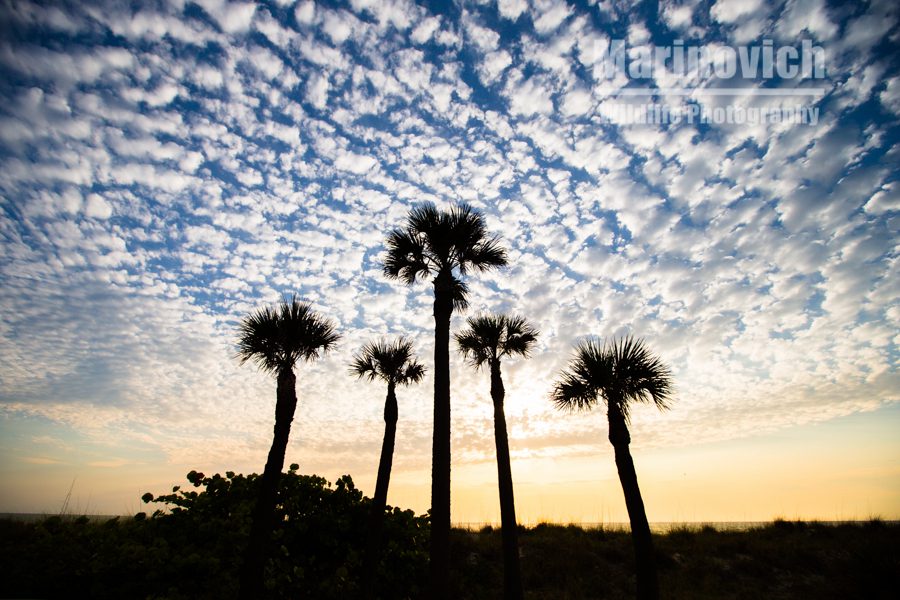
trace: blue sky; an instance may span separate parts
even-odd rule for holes
[[[641,335],[673,367],[679,398],[671,412],[636,411],[632,434],[638,451],[721,443],[808,426],[861,412],[897,423],[898,283],[900,66],[896,7],[889,1],[851,5],[818,1],[653,3],[537,1],[433,2],[389,1],[232,3],[204,2],[3,4],[0,14],[0,324],[0,511],[61,498],[73,477],[98,508],[112,510],[155,485],[171,485],[190,468],[260,470],[269,441],[275,384],[234,359],[235,324],[247,311],[294,291],[336,322],[344,337],[334,354],[300,369],[300,402],[288,460],[332,478],[347,471],[364,484],[372,480],[380,442],[382,389],[344,374],[352,353],[371,338],[406,334],[428,366],[433,349],[429,287],[404,288],[380,275],[384,236],[417,202],[472,203],[510,250],[510,268],[469,279],[471,311],[518,311],[543,332],[535,356],[505,368],[514,470],[526,480],[530,461],[611,460],[602,417],[555,414],[547,393],[580,336]],[[683,43],[706,48],[815,45],[824,51],[826,76],[820,80],[697,78],[660,68],[651,79],[604,78],[602,47],[621,39],[633,50]],[[485,378],[454,357],[454,478],[493,460],[491,415]],[[674,109],[815,107],[817,123],[616,123],[610,118],[615,106],[647,104],[648,96],[622,96],[621,89],[660,88],[651,101]],[[427,495],[431,430],[429,381],[402,392],[395,479]],[[887,478],[896,477],[900,448],[889,452]],[[726,96],[709,92],[722,87],[745,90]]]

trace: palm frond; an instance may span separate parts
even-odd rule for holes
[[[467,321],[468,328],[455,336],[461,353],[466,357],[473,366],[479,367],[486,362],[514,354],[519,354],[527,357],[531,347],[539,333],[522,317],[517,315],[511,316],[497,314],[472,316]]]
[[[492,359],[496,350],[496,343],[492,344],[485,339],[485,335],[490,335],[481,321],[485,317],[471,317],[467,320],[468,328],[462,332],[454,334],[458,349],[465,359],[474,367],[479,368]]]
[[[293,367],[299,359],[312,360],[331,349],[340,337],[335,328],[333,322],[314,311],[310,304],[300,301],[293,295],[285,298],[277,305],[264,307],[250,314],[242,320],[238,327],[237,356],[241,364],[252,360],[263,370],[274,372]]]
[[[426,371],[425,367],[416,361],[407,364],[406,368],[402,374],[397,378],[397,383],[403,385],[407,385],[420,382],[424,378]]]
[[[365,377],[371,381],[377,378],[389,383],[405,384],[418,382],[424,376],[425,368],[415,361],[412,350],[412,342],[402,337],[392,342],[382,340],[367,343],[358,353],[354,354],[350,367],[351,373],[360,378]]]
[[[466,283],[453,276],[451,286],[451,292],[454,309],[461,312],[464,311],[468,308],[468,287]]]
[[[598,402],[597,390],[586,381],[573,372],[563,372],[559,380],[555,383],[550,397],[557,409],[565,411],[590,410]]]
[[[602,347],[595,338],[589,338],[579,343],[571,360],[568,369],[562,372],[551,393],[551,399],[558,409],[571,411],[578,410],[591,410],[603,396],[601,388],[597,385],[598,379],[602,379],[602,373],[608,369]]]
[[[387,253],[383,263],[383,273],[389,278],[402,280],[408,285],[415,283],[418,279],[426,277],[430,272],[429,260],[426,254],[425,241],[413,231],[400,229],[395,229],[389,233],[386,243]]]
[[[353,355],[350,366],[350,372],[358,378],[367,378],[370,382],[379,376],[378,366],[370,354],[367,353],[365,346],[361,353]]]
[[[454,263],[462,275],[466,275],[470,269],[482,271],[506,265],[507,261],[506,251],[501,247],[499,236],[488,236],[484,215],[465,203],[461,203],[451,211],[450,215],[452,235],[454,240],[453,255]]]
[[[501,246],[501,241],[498,235],[477,244],[464,256],[463,262],[482,272],[494,268],[502,267],[508,265],[508,255],[506,249]]]
[[[657,357],[652,355],[642,340],[629,336],[611,343],[608,350],[614,361],[616,385],[625,400],[624,412],[627,416],[627,400],[651,403],[661,410],[668,409],[673,392],[672,377],[671,370]]]
[[[455,269],[463,277],[473,268],[482,271],[506,264],[506,251],[501,247],[499,237],[487,235],[484,216],[464,202],[448,210],[440,210],[432,203],[426,202],[412,208],[407,217],[405,227],[391,231],[386,240],[387,253],[383,262],[383,272],[389,278],[401,280],[410,285],[431,275],[448,272],[452,277]],[[454,290],[454,306],[458,309],[465,309],[468,305],[465,286],[460,280]]]
[[[602,345],[594,338],[583,341],[577,348],[568,370],[563,373],[552,394],[552,399],[558,408],[586,408],[594,403],[586,401],[584,394],[593,395],[594,401],[598,398],[615,405],[628,422],[631,405],[634,401],[652,403],[661,410],[667,409],[673,393],[671,371],[660,359],[652,355],[644,343],[630,336]]]
[[[533,345],[536,341],[539,334],[539,331],[529,324],[524,317],[517,315],[505,317],[502,351],[502,355],[511,355],[518,354],[527,358]]]

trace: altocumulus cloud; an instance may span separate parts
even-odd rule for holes
[[[155,446],[174,462],[235,460],[264,451],[274,385],[233,359],[234,325],[246,311],[294,290],[338,322],[345,339],[334,354],[301,370],[296,446],[313,467],[338,463],[351,473],[379,442],[380,391],[344,376],[350,353],[370,337],[408,333],[427,364],[432,347],[428,288],[405,289],[382,279],[379,262],[384,236],[416,202],[471,202],[510,249],[510,268],[471,280],[472,310],[515,310],[530,318],[543,333],[534,359],[510,366],[508,415],[520,454],[565,456],[602,440],[601,423],[553,415],[546,392],[577,338],[584,335],[640,334],[675,368],[679,409],[666,415],[636,414],[637,443],[663,445],[686,439],[713,440],[839,416],[897,401],[898,261],[898,67],[891,50],[896,43],[897,8],[879,0],[852,10],[793,0],[749,12],[742,3],[659,3],[659,14],[614,3],[507,0],[439,5],[401,0],[239,3],[206,0],[146,3],[137,11],[116,1],[50,6],[19,1],[2,7],[0,138],[0,409],[11,419],[40,415],[98,439],[131,439]],[[805,38],[827,49],[828,73],[812,103],[821,112],[817,126],[784,123],[616,125],[604,117],[628,79],[604,77],[598,46],[615,38],[637,46],[670,43],[676,37],[712,47]],[[459,461],[492,457],[489,410],[482,380],[468,376],[457,359],[454,419]],[[760,81],[738,96],[672,94],[669,90],[701,85],[680,73],[656,69],[657,101],[683,107],[780,107],[787,99],[753,94]],[[397,467],[416,468],[428,464],[430,412],[426,394],[405,394]]]

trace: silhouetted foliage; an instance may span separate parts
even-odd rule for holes
[[[468,329],[455,335],[459,349],[474,367],[479,368],[493,360],[499,360],[505,357],[519,355],[525,357],[530,355],[531,348],[537,339],[538,331],[519,315],[501,315],[480,315],[467,319]]]
[[[146,493],[143,500],[164,505],[166,510],[106,522],[55,517],[36,523],[0,522],[0,544],[4,576],[0,580],[0,597],[72,598],[75,590],[79,596],[100,599],[145,598],[188,599],[226,599],[236,597],[242,550],[250,528],[250,518],[261,478],[257,475],[205,475],[193,471],[187,476],[191,484],[158,497]],[[345,475],[332,485],[321,477],[298,474],[294,465],[279,481],[276,527],[272,534],[278,550],[266,559],[264,598],[292,599],[297,598],[345,599],[358,592],[357,568],[361,561],[371,504]],[[380,598],[419,598],[427,580],[427,519],[396,508],[385,513],[382,552],[375,579]]]
[[[241,569],[240,596],[243,600],[256,600],[262,592],[264,560],[270,549],[270,536],[274,523],[277,484],[282,470],[297,402],[295,367],[297,360],[312,360],[333,347],[339,337],[332,322],[315,312],[309,304],[301,302],[294,295],[274,306],[262,308],[245,317],[239,325],[238,356],[242,363],[253,360],[262,369],[275,375],[277,382],[275,417],[272,442],[258,489],[259,495],[253,513],[251,529],[246,545]]]
[[[656,600],[659,596],[658,579],[651,533],[629,446],[631,440],[628,426],[631,402],[650,402],[661,410],[666,409],[672,393],[671,372],[659,359],[651,354],[642,341],[627,337],[602,346],[596,340],[588,339],[579,345],[569,366],[554,386],[552,399],[558,408],[565,410],[589,410],[602,400],[606,404],[609,427],[608,438],[614,449],[616,466],[626,503],[634,544],[637,579],[637,596],[639,600]]]
[[[488,363],[490,370],[490,392],[494,408],[494,428],[498,470],[498,484],[501,512],[504,567],[504,599],[517,600],[524,597],[519,554],[518,535],[507,428],[504,409],[505,391],[502,379],[501,360],[505,357],[516,355],[527,356],[538,335],[537,331],[522,316],[492,315],[481,315],[467,319],[468,328],[455,336],[460,351],[476,369]]]
[[[433,277],[435,334],[434,361],[434,425],[432,445],[432,466],[430,566],[431,574],[430,593],[433,600],[448,598],[449,583],[450,487],[450,403],[449,328],[453,310],[467,308],[467,288],[461,278],[473,270],[484,271],[507,264],[506,252],[500,244],[498,236],[488,234],[483,215],[464,203],[446,211],[437,209],[433,203],[424,203],[410,210],[405,227],[392,230],[386,239],[387,253],[383,265],[384,276],[402,281],[408,285]]]
[[[334,324],[314,311],[310,304],[298,300],[296,296],[290,296],[274,306],[266,306],[250,314],[240,322],[237,349],[237,353],[241,363],[253,360],[261,369],[276,375],[282,370],[294,368],[299,360],[314,360],[322,353],[332,348],[341,336],[335,331]]]
[[[375,565],[380,555],[380,538],[391,472],[398,416],[398,405],[395,391],[397,385],[408,385],[419,382],[424,376],[425,368],[416,361],[412,351],[412,343],[404,338],[400,338],[392,343],[384,341],[367,343],[353,358],[351,365],[351,372],[361,378],[366,378],[372,381],[379,378],[387,384],[387,392],[384,408],[385,429],[368,532],[368,540],[363,571],[363,597],[372,598],[375,591],[373,582]]]
[[[232,599],[237,579],[233,570],[240,558],[233,545],[247,529],[247,520],[222,517],[234,508],[231,499],[250,481],[238,475],[230,483],[216,482],[216,499],[199,496],[180,516],[159,514],[141,520],[125,518],[102,522],[82,517],[53,517],[30,523],[0,519],[0,597],[68,599],[75,595],[99,599],[147,598],[157,599]],[[718,531],[712,527],[679,529],[655,536],[660,582],[667,599],[790,600],[843,600],[848,599],[893,600],[900,585],[900,524],[880,521],[837,525],[785,521],[745,531]],[[632,545],[627,530],[582,529],[573,526],[542,525],[520,529],[524,583],[530,600],[589,599],[625,600],[634,598],[634,574],[628,566]],[[319,484],[320,478],[310,478],[298,488],[312,488],[305,517],[292,518],[286,528],[307,520],[318,524],[286,535],[288,555],[310,566],[308,573],[324,574],[325,580],[316,583],[307,576],[287,584],[287,577],[274,576],[268,587],[270,598],[338,598],[353,589],[353,582],[341,578],[340,565],[363,535],[349,536],[333,520],[352,522],[364,520],[368,503],[352,501],[354,494]],[[427,567],[425,520],[394,509],[385,524],[386,556],[378,576],[382,598],[423,598]],[[503,584],[500,531],[488,527],[479,532],[453,529],[450,597],[461,600],[493,600],[502,596]],[[291,561],[280,556],[270,559],[267,573],[293,574]],[[329,554],[319,555],[314,542],[333,533],[341,540]],[[301,539],[310,530],[310,541]],[[348,519],[346,513],[361,513]]]
[[[371,381],[379,379],[389,384],[402,385],[407,385],[421,381],[425,374],[425,368],[417,362],[412,352],[412,342],[401,337],[392,343],[383,341],[367,343],[353,358],[351,365],[351,372],[359,378],[365,378]]]

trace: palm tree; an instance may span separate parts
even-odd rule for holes
[[[431,203],[425,203],[411,209],[404,228],[395,229],[388,234],[386,242],[387,250],[383,271],[387,277],[400,280],[408,285],[431,278],[434,292],[435,347],[434,352],[434,419],[432,465],[430,567],[430,584],[432,599],[449,598],[450,471],[450,411],[449,332],[451,316],[454,308],[463,309],[467,306],[465,283],[459,278],[473,270],[482,271],[506,265],[507,258],[498,238],[487,233],[483,215],[464,203],[447,211],[439,210]]]
[[[518,547],[517,528],[507,429],[503,405],[505,394],[501,373],[501,358],[518,354],[527,357],[539,333],[520,316],[489,315],[468,318],[468,330],[455,335],[459,349],[474,367],[479,368],[488,363],[490,369],[491,381],[490,392],[494,407],[494,428],[498,470],[498,482],[501,512],[502,536],[504,563],[504,598],[522,600],[523,593]]]
[[[397,385],[407,385],[421,381],[424,377],[425,369],[413,356],[411,342],[402,338],[393,343],[379,342],[366,344],[359,353],[354,355],[350,371],[359,378],[365,377],[372,382],[377,378],[387,383],[387,393],[384,410],[385,429],[368,534],[368,542],[363,571],[363,593],[368,597],[374,597],[374,577],[384,513],[391,471],[398,415],[398,409],[395,389]]]
[[[297,402],[294,368],[299,359],[310,361],[319,357],[320,353],[330,350],[340,337],[331,321],[316,313],[309,304],[298,301],[295,295],[282,300],[278,305],[263,308],[245,317],[240,323],[237,347],[237,356],[242,364],[252,360],[263,370],[275,375],[277,382],[274,435],[261,480],[240,579],[240,598],[247,600],[262,597],[265,560],[266,542],[273,528],[278,486]]]
[[[659,359],[651,354],[642,341],[627,337],[602,346],[595,339],[588,339],[579,345],[569,367],[556,383],[551,398],[560,410],[591,410],[601,398],[606,405],[609,424],[609,440],[613,446],[618,473],[623,490],[630,522],[635,553],[637,580],[637,597],[642,600],[658,598],[658,586],[652,538],[629,447],[630,439],[628,428],[631,402],[650,402],[661,410],[668,408],[672,393],[671,371]]]

